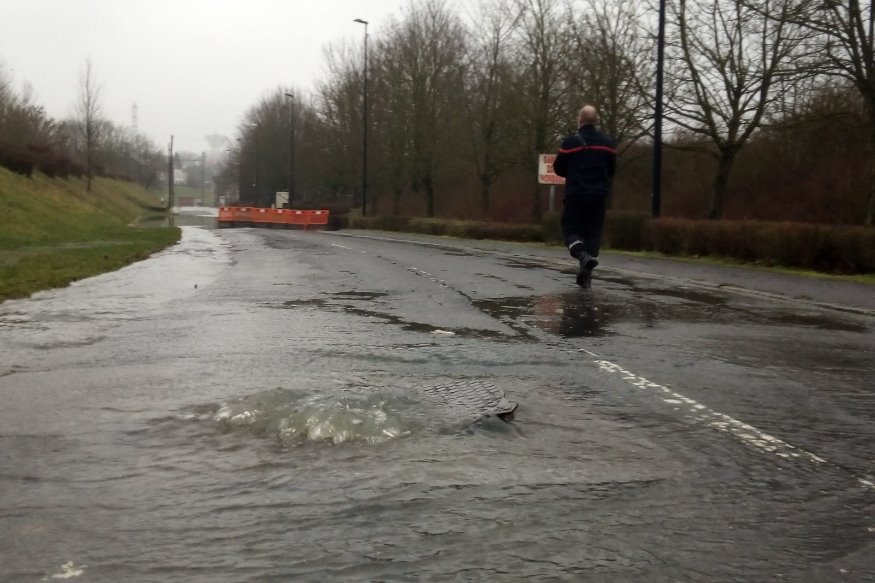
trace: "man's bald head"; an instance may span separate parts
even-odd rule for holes
[[[579,126],[590,125],[595,125],[599,120],[598,112],[594,106],[590,105],[586,105],[580,110],[578,124]]]

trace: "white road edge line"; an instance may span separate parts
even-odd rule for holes
[[[637,388],[661,393],[662,400],[669,404],[687,406],[697,420],[734,437],[751,448],[786,459],[802,459],[817,465],[826,464],[847,471],[815,454],[797,447],[789,443],[730,416],[716,411],[665,386],[653,382],[626,369],[615,363],[602,359],[597,355],[585,349],[579,350],[597,359],[595,362],[602,371],[619,376],[628,383]],[[852,473],[853,478],[864,488],[875,491],[875,483]]]

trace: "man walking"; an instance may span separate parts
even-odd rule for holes
[[[615,169],[616,154],[614,141],[594,128],[598,120],[598,112],[593,105],[585,105],[580,111],[578,121],[579,131],[563,139],[554,164],[554,173],[566,178],[564,205],[561,221],[563,237],[572,257],[579,260],[580,268],[576,281],[579,286],[586,288],[590,287],[592,270],[597,266],[607,202]]]

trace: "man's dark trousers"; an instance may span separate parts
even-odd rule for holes
[[[601,244],[601,240],[605,219],[607,196],[601,195],[574,195],[564,197],[564,208],[561,219],[561,225],[566,247],[577,240],[583,242],[587,253],[593,257],[598,257]]]

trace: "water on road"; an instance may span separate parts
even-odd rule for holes
[[[186,226],[182,244],[134,266],[0,307],[0,580],[5,581],[452,581],[866,581],[875,575],[875,490],[872,481],[875,348],[871,318],[646,281],[607,271],[591,290],[577,290],[565,262],[467,247],[407,243],[334,234],[242,229],[222,232]],[[520,406],[511,424],[495,417],[496,387]]]

